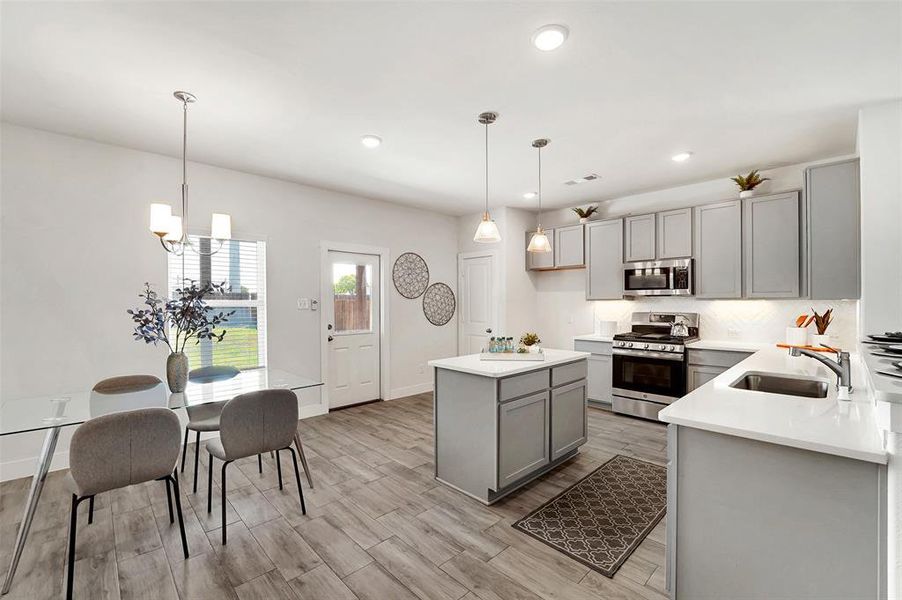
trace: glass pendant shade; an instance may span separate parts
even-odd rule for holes
[[[231,223],[230,214],[212,213],[211,232],[211,237],[215,239],[222,240],[231,239]]]
[[[168,230],[163,237],[163,241],[174,242],[178,242],[181,240],[183,231],[182,226],[182,220],[180,216],[172,215],[170,218],[170,224]]]
[[[487,212],[483,214],[482,220],[478,226],[475,234],[473,240],[478,243],[495,243],[500,241],[501,239],[500,233],[496,224],[490,217],[489,213]]]
[[[172,211],[170,204],[153,203],[150,207],[150,231],[161,237],[170,232]]]
[[[546,253],[552,251],[552,247],[546,234],[542,228],[538,227],[536,231],[531,238],[526,251],[537,253]]]

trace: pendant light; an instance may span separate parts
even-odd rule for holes
[[[488,126],[496,121],[498,115],[494,112],[482,112],[478,118],[478,122],[485,126],[485,209],[473,239],[478,243],[495,243],[501,241],[501,237],[497,225],[491,218],[488,210],[489,188],[489,169]]]
[[[213,213],[211,221],[211,237],[219,243],[215,250],[209,251],[202,251],[191,242],[187,232],[187,197],[188,193],[187,178],[187,114],[188,104],[196,102],[196,98],[193,94],[183,91],[177,91],[172,95],[183,104],[182,170],[181,203],[182,212],[181,216],[173,215],[171,206],[167,204],[155,203],[150,205],[150,231],[159,237],[161,244],[166,251],[178,255],[182,255],[187,247],[199,255],[208,256],[216,253],[222,246],[225,240],[231,239],[231,217],[227,214]]]
[[[527,248],[527,252],[540,253],[552,252],[552,248],[548,238],[541,225],[541,197],[542,193],[541,160],[541,150],[549,144],[551,140],[545,139],[537,139],[532,142],[532,146],[538,150],[538,202],[537,229],[531,238]]]

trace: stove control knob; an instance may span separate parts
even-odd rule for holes
[[[649,345],[650,346],[647,342],[645,345],[644,343],[644,348],[647,349],[649,349]]]
[[[627,344],[626,342],[626,346],[631,348],[632,346],[633,348],[633,344],[632,342],[628,342]]]
[[[667,345],[665,349],[667,351],[674,351],[674,347],[671,345]]]

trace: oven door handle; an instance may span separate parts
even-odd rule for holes
[[[629,356],[682,362],[684,359],[684,353],[659,352],[655,351],[639,350],[620,348],[615,348],[611,350],[614,355]]]

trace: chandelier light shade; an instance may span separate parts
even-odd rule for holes
[[[196,98],[191,92],[177,91],[172,95],[183,104],[182,170],[181,201],[182,215],[173,215],[171,205],[161,203],[153,203],[150,207],[150,231],[159,237],[161,244],[166,251],[178,255],[183,254],[186,248],[190,248],[197,254],[207,256],[214,254],[221,248],[225,240],[231,239],[231,217],[227,214],[213,213],[211,221],[211,237],[218,242],[218,246],[210,252],[202,251],[193,244],[187,234],[187,205],[188,199],[187,170],[187,118],[188,104],[196,102]]]
[[[474,238],[474,242],[481,243],[496,243],[501,241],[501,236],[496,223],[492,220],[488,209],[489,191],[489,156],[488,133],[488,126],[496,121],[498,116],[496,112],[482,112],[478,118],[478,123],[485,125],[485,207],[482,219],[477,228]]]
[[[538,150],[538,191],[537,195],[538,201],[537,226],[536,230],[533,234],[527,247],[527,252],[540,253],[547,253],[552,251],[552,247],[547,235],[543,229],[540,222],[541,218],[542,180],[541,150],[551,142],[545,138],[532,141],[532,146]]]

